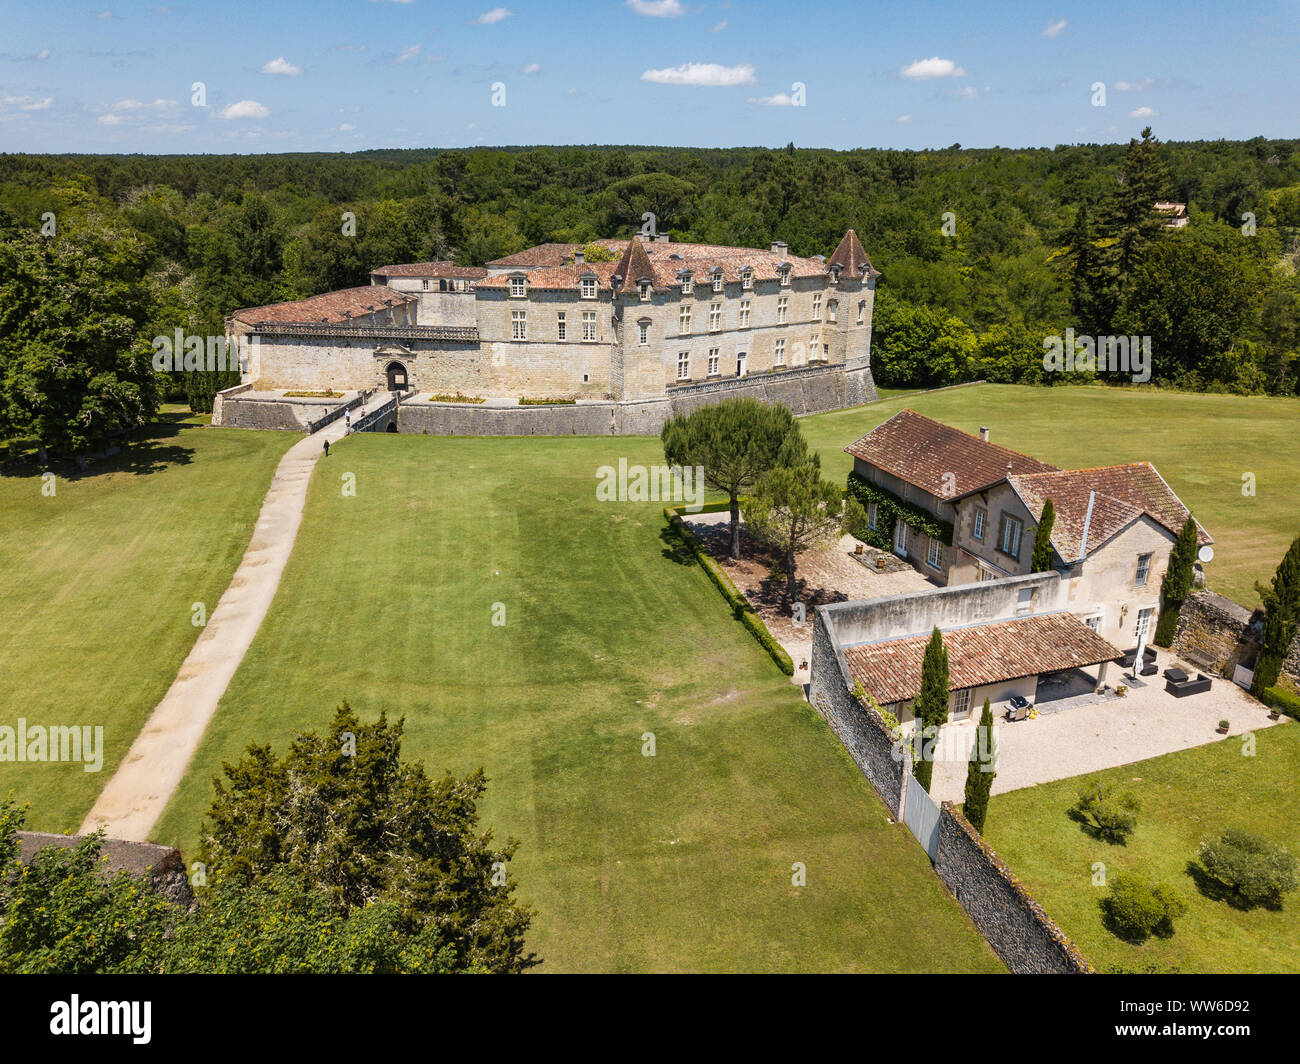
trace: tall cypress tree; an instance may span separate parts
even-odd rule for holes
[[[1053,501],[1049,497],[1045,502],[1037,528],[1032,556],[1031,572],[1047,572],[1051,570],[1052,549],[1050,540],[1055,518],[1055,513]]]
[[[1161,612],[1155,633],[1154,641],[1161,646],[1170,647],[1175,634],[1181,607],[1192,587],[1197,546],[1197,531],[1194,519],[1189,515],[1176,540],[1171,552],[1169,564],[1161,585]]]
[[[1273,578],[1271,588],[1256,583],[1256,589],[1261,597],[1265,611],[1260,653],[1255,668],[1251,691],[1257,696],[1276,683],[1284,660],[1295,636],[1300,618],[1300,536],[1296,536],[1279,565]]]
[[[993,717],[989,701],[986,697],[968,764],[963,810],[964,814],[973,827],[982,834],[984,827],[992,784],[996,775],[994,769],[993,732]]]
[[[915,777],[926,791],[930,789],[933,767],[933,742],[927,741],[937,737],[938,730],[948,720],[949,702],[949,659],[939,628],[935,627],[925,650],[922,667],[921,690],[914,704],[916,727],[914,738],[917,752],[913,768]]]

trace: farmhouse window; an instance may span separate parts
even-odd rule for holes
[[[1146,553],[1138,556],[1134,585],[1138,587],[1144,586],[1147,582],[1152,554]]]
[[[1023,526],[1021,521],[1013,517],[1002,515],[999,533],[998,548],[1001,552],[1013,558],[1018,560],[1022,536]]]
[[[567,329],[566,312],[560,310],[557,314],[557,341],[566,341],[567,337]]]

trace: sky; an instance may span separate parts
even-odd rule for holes
[[[573,2],[498,0],[280,0],[154,3],[0,0],[0,152],[247,153],[534,144],[624,144],[720,147],[747,145],[853,148],[1017,147],[1128,140],[1149,124],[1163,140],[1300,136],[1300,2],[1195,2],[961,3],[802,2],[795,0],[584,0]]]

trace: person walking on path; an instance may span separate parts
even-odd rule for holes
[[[345,423],[346,429],[350,431],[351,421],[351,410],[349,409],[345,411]]]
[[[324,456],[328,458],[329,452],[329,442],[327,438],[323,444],[324,452]]]

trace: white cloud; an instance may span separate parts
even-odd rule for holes
[[[264,64],[261,69],[261,73],[271,75],[299,76],[302,72],[301,68],[287,61],[284,57],[280,56]]]
[[[104,10],[94,14],[94,17],[99,20],[115,20],[119,17],[111,10]]]
[[[664,18],[674,18],[686,14],[685,9],[679,0],[627,0],[627,5],[638,14],[649,17]]]
[[[356,125],[349,123],[342,123],[338,128],[339,131],[344,132],[350,132],[356,130]]]
[[[943,77],[959,77],[965,74],[964,69],[958,66],[951,60],[935,56],[928,59],[918,60],[906,67],[902,68],[901,73],[903,77],[914,79],[923,79]]]
[[[0,111],[12,110],[25,111],[47,110],[52,106],[53,98],[49,97],[15,96],[7,95],[0,98]]]
[[[513,14],[509,9],[502,7],[497,7],[479,15],[473,22],[479,25],[491,25],[502,21]]]
[[[713,33],[719,32],[725,29],[729,23],[725,19],[712,26],[708,32]]]
[[[966,100],[974,100],[983,95],[987,95],[991,91],[989,86],[986,86],[982,89],[978,89],[972,86],[966,86],[952,92],[952,96],[957,99]]]
[[[121,123],[122,119],[117,115],[109,113],[99,116],[98,120],[101,124],[110,125],[117,125]]]
[[[1068,22],[1064,18],[1050,23],[1042,30],[1042,35],[1050,38],[1054,38],[1060,35],[1068,27]]]
[[[540,64],[535,62],[527,64],[525,67],[523,67],[521,72],[526,75],[538,73],[541,69]]]
[[[395,56],[394,62],[398,64],[404,63],[420,54],[422,47],[418,44],[414,44],[404,49]]]
[[[1113,88],[1117,91],[1144,91],[1154,86],[1157,83],[1153,77],[1147,77],[1135,82],[1121,81],[1115,82]]]
[[[219,117],[226,120],[267,117],[270,113],[268,108],[255,100],[242,100],[228,106],[219,112]]]
[[[1148,106],[1142,106],[1130,112],[1130,117],[1139,118],[1153,117],[1158,116],[1158,111]]]
[[[899,116],[895,121],[898,123],[908,123],[912,121],[912,114],[904,114]]]
[[[746,101],[751,104],[755,104],[767,106],[794,106],[794,101],[793,97],[786,93],[778,93],[774,95],[765,97],[750,98]]]
[[[745,64],[729,67],[711,63],[686,63],[674,68],[654,69],[644,71],[640,80],[662,84],[720,87],[727,87],[755,83],[755,67]]]

